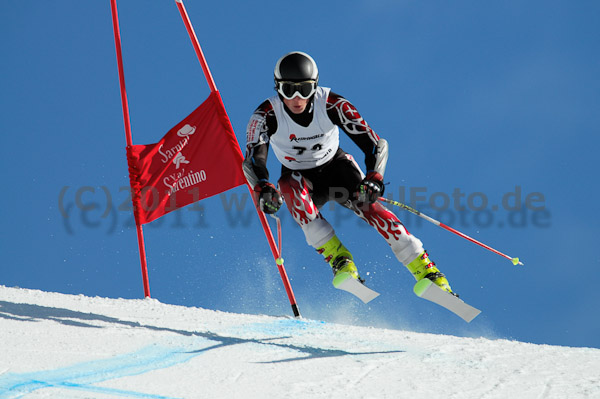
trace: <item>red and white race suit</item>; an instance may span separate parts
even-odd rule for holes
[[[421,241],[409,233],[397,217],[380,203],[364,204],[356,202],[355,192],[365,175],[352,157],[339,147],[339,129],[343,130],[364,153],[367,170],[374,170],[383,175],[387,153],[387,143],[372,130],[353,105],[343,97],[334,93],[328,88],[319,87],[303,114],[294,114],[289,111],[279,96],[274,96],[263,102],[253,114],[247,128],[247,144],[244,171],[251,187],[270,178],[266,163],[269,145],[283,167],[278,184],[289,211],[304,233],[309,245],[319,248],[335,234],[333,228],[321,213],[322,206],[332,200],[352,210],[370,225],[375,228],[391,247],[398,260],[406,266],[424,251]]]

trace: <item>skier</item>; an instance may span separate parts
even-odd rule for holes
[[[308,54],[296,51],[286,54],[277,61],[274,72],[276,94],[263,102],[252,115],[247,127],[247,148],[243,166],[245,175],[257,198],[260,209],[267,214],[277,213],[284,199],[290,213],[303,230],[307,243],[323,256],[334,272],[333,284],[335,288],[348,277],[362,281],[349,250],[340,242],[333,229],[318,209],[331,200],[353,211],[376,230],[387,241],[398,260],[407,267],[417,281],[426,278],[450,293],[454,294],[446,278],[429,258],[420,240],[409,233],[397,217],[377,200],[384,192],[383,178],[388,156],[388,143],[373,131],[350,102],[330,89],[318,85],[319,75],[316,63]],[[365,176],[353,158],[339,147],[339,131],[340,127],[364,153],[367,172]],[[277,188],[270,182],[266,163],[270,145],[282,166]]]

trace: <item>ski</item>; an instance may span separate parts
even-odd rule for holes
[[[362,283],[358,280],[352,277],[350,273],[338,273],[335,278],[333,283],[335,288],[348,292],[354,295],[366,304],[381,294],[371,289]]]
[[[482,312],[466,303],[457,297],[440,288],[430,280],[425,278],[417,282],[414,287],[415,294],[420,297],[435,303],[449,310],[468,322],[469,322]]]

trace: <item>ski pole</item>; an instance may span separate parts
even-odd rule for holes
[[[416,215],[430,222],[451,232],[476,244],[507,259],[512,261],[513,265],[525,265],[516,257],[511,257],[497,250],[470,237],[465,234],[430,217],[411,207],[400,202],[385,198],[381,197],[380,196],[379,200],[399,207]]]

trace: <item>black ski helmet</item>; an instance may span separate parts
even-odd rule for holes
[[[283,55],[277,62],[274,71],[274,75],[275,85],[279,81],[283,81],[300,82],[310,80],[315,80],[318,84],[318,69],[313,57],[303,52],[296,51]]]

